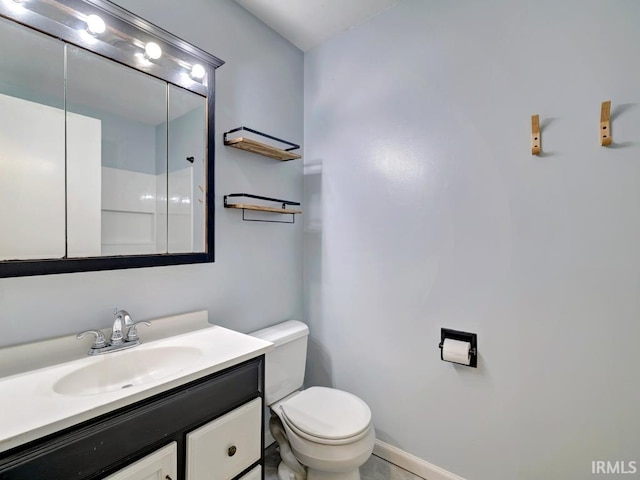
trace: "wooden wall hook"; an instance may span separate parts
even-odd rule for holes
[[[540,144],[541,146],[541,139],[539,119],[539,115],[536,114],[531,116],[532,133],[531,138],[531,151],[532,155],[539,155],[541,151]]]
[[[600,137],[600,146],[607,146],[612,143],[612,139],[610,125],[611,101],[606,101],[601,103]]]

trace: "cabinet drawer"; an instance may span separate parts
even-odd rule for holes
[[[229,480],[261,458],[261,435],[262,403],[259,397],[252,401],[205,425],[187,434],[186,480]]]
[[[262,470],[261,471],[261,466],[257,466],[249,472],[238,479],[239,480],[261,480],[262,478],[261,474]]]

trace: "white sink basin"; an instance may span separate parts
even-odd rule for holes
[[[53,390],[59,394],[68,395],[92,395],[115,391],[156,381],[182,371],[203,355],[202,349],[185,346],[159,346],[145,349],[135,348],[118,352],[108,353],[96,358],[94,363],[79,368],[67,374],[54,383]]]
[[[271,351],[272,343],[209,323],[206,311],[200,311],[153,320],[154,329],[148,329],[160,336],[155,339],[149,338],[139,346],[98,356],[88,356],[84,353],[89,345],[79,347],[75,335],[33,344],[0,349],[0,368],[7,362],[21,362],[38,367],[0,376],[0,453],[71,426],[107,413],[223,370]],[[70,348],[78,349],[79,358],[58,362]],[[52,360],[48,365],[44,360]]]

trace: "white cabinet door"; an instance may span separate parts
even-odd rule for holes
[[[177,480],[177,446],[176,441],[172,443],[143,458],[129,466],[106,478],[105,480]]]
[[[261,399],[258,398],[187,434],[186,476],[187,480],[229,480],[260,459],[261,451],[261,431],[262,409]]]

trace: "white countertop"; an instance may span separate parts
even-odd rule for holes
[[[200,330],[146,343],[128,350],[75,360],[31,371],[0,378],[0,452],[108,412],[251,359],[263,354],[272,349],[274,344],[218,326],[212,326]],[[107,356],[126,355],[128,351],[156,348],[166,344],[199,348],[203,353],[199,358],[181,370],[161,379],[123,389],[91,395],[72,395],[55,393],[54,385],[60,378],[78,369],[104,360]]]

